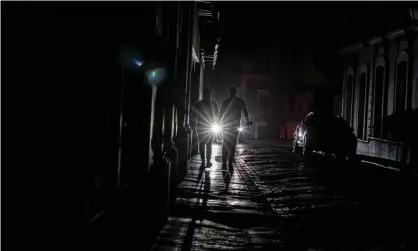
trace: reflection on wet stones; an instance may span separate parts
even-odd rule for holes
[[[303,164],[301,158],[291,156],[291,146],[247,148],[241,144],[236,164],[232,173],[221,168],[221,163],[214,161],[214,165],[210,170],[210,174],[203,173],[199,176],[199,161],[195,161],[185,180],[180,184],[176,207],[156,244],[156,249],[206,250],[220,249],[251,250],[257,249],[286,250],[372,250],[382,248],[381,250],[399,250],[399,239],[403,230],[392,215],[397,206],[393,204],[396,197],[391,189],[387,188],[390,183],[389,178],[382,181],[370,183],[370,172],[361,176],[343,169],[323,168],[321,162],[310,165]],[[379,200],[386,201],[385,208],[381,208],[372,203]],[[384,195],[375,196],[384,188]],[[402,211],[413,210],[405,206]]]
[[[269,209],[267,202],[263,197],[265,205],[260,204],[259,193],[251,193],[248,188],[248,183],[243,180],[239,170],[235,168],[222,170],[217,154],[209,173],[200,171],[198,161],[194,161],[186,178],[178,187],[178,195],[175,207],[167,223],[155,244],[154,249],[210,250],[217,249],[227,249],[246,250],[280,248],[279,236],[271,226],[264,210]],[[214,154],[220,153],[220,148],[213,147]]]
[[[240,156],[241,160],[254,182],[271,204],[276,213],[282,217],[282,231],[291,243],[304,243],[300,250],[305,250],[309,247],[325,248],[325,250],[371,250],[375,248],[387,248],[384,250],[391,250],[395,247],[399,248],[395,240],[396,231],[389,231],[382,221],[394,226],[383,217],[378,221],[377,212],[367,208],[371,203],[370,199],[376,197],[377,190],[381,190],[385,183],[374,183],[379,189],[367,184],[371,178],[365,174],[368,180],[358,178],[358,174],[353,174],[352,170],[337,167],[335,163],[319,161],[306,165],[302,162],[302,158],[292,156],[290,152],[291,146],[286,149],[278,147],[259,149],[246,149]],[[377,234],[378,238],[371,238],[371,233]],[[366,190],[375,191],[367,196]],[[396,244],[390,247],[389,243]]]

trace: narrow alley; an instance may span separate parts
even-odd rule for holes
[[[2,228],[11,235],[3,238],[16,250],[59,251],[63,249],[135,251],[142,250],[325,250],[329,251],[418,250],[418,52],[418,9],[416,4],[352,2],[336,3],[260,1],[244,2],[196,1],[42,2],[2,1],[2,82],[11,115],[4,120],[12,126],[4,130],[11,140],[3,145],[14,154],[2,154],[10,160],[2,179],[11,183],[1,186],[12,196],[2,205],[11,209],[4,214],[10,225]]]

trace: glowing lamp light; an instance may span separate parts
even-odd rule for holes
[[[242,132],[243,130],[242,126],[241,128],[240,126],[238,129],[239,132]]]
[[[220,126],[217,124],[213,124],[211,127],[211,131],[216,134],[220,132],[221,130]]]

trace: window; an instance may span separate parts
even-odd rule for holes
[[[407,82],[406,99],[406,109],[409,110],[413,108],[413,103],[412,105],[413,99],[413,81],[410,81],[409,84],[407,80],[406,82]]]
[[[351,111],[353,100],[353,76],[351,73],[347,78],[347,93],[345,109],[346,109],[345,113],[346,115],[346,119],[351,125]]]
[[[397,68],[396,81],[396,91],[395,95],[396,95],[395,101],[396,103],[395,108],[395,112],[398,113],[402,113],[405,109],[406,90],[407,70],[407,64],[404,60],[398,64]]]
[[[386,121],[387,118],[389,97],[389,90],[388,92],[389,86],[389,81],[384,81],[383,98],[383,104],[382,111],[383,121]],[[384,122],[382,126],[382,138],[388,138],[388,124]]]
[[[385,70],[383,66],[379,65],[376,69],[375,94],[374,100],[375,98],[374,107],[374,136],[377,137],[382,137],[382,131],[383,99],[383,90],[385,82],[384,80]]]
[[[365,118],[367,103],[367,95],[366,91],[367,85],[367,80],[366,73],[362,72],[360,75],[359,89],[358,110],[357,131],[357,137],[360,139],[365,139],[365,133],[366,129],[365,122]]]

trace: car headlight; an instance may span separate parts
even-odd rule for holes
[[[217,124],[213,124],[211,127],[211,131],[216,134],[220,132],[221,131],[221,127]]]

